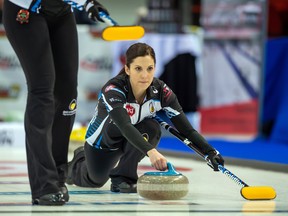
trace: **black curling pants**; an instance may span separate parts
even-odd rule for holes
[[[95,187],[97,188],[102,187],[111,177],[111,182],[116,184],[124,181],[130,183],[136,183],[138,178],[137,171],[138,164],[145,156],[145,155],[124,139],[119,137],[119,141],[122,143],[122,147],[115,149],[106,148],[98,149],[90,145],[86,142],[84,147],[85,149],[85,158],[79,158],[78,163],[75,164],[73,168],[72,176],[74,184],[83,187]],[[135,126],[144,137],[148,138],[148,142],[155,147],[158,145],[161,135],[161,129],[159,124],[154,119],[146,119]],[[102,130],[108,131],[108,133],[103,133],[103,140],[112,140],[111,137],[104,137],[109,135],[109,127]],[[113,139],[118,147],[117,141],[114,137]],[[109,125],[113,127],[113,124]],[[111,143],[109,143],[110,147]]]
[[[6,0],[4,1],[3,20],[7,36],[21,63],[27,82],[28,93],[25,114],[25,123],[27,160],[29,180],[33,199],[45,194],[59,192],[59,184],[64,184],[65,180],[65,165],[67,165],[67,159],[69,139],[75,117],[76,108],[77,86],[78,60],[78,39],[76,26],[74,17],[70,10],[63,11],[59,14],[51,16],[40,14],[30,13],[29,23],[19,23],[16,19],[16,15],[21,8]]]

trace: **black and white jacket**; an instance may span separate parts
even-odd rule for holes
[[[146,92],[146,98],[142,104],[137,103],[132,91],[129,78],[126,74],[121,74],[108,81],[103,87],[99,95],[99,100],[95,110],[95,114],[89,124],[86,136],[86,140],[90,145],[94,146],[97,139],[101,134],[106,121],[112,121],[119,129],[124,137],[133,145],[145,154],[153,148],[152,145],[148,145],[138,130],[133,126],[147,118],[151,118],[155,117],[158,111],[163,110],[176,128],[179,131],[198,146],[204,153],[214,150],[196,130],[195,131],[187,119],[178,101],[176,96],[170,88],[162,81],[157,78],[154,78],[152,83]]]

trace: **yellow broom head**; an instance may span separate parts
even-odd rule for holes
[[[137,40],[143,37],[145,33],[145,31],[143,27],[141,26],[111,26],[106,28],[105,28],[102,33],[102,38],[107,41],[128,40]]]
[[[248,200],[271,200],[276,198],[276,192],[273,187],[267,186],[246,186],[241,189],[241,193],[242,197],[243,197]]]

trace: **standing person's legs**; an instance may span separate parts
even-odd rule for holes
[[[67,14],[48,23],[50,31],[50,38],[54,61],[56,74],[54,91],[55,101],[55,111],[52,132],[52,144],[53,156],[58,170],[60,186],[64,186],[66,180],[69,140],[75,117],[77,105],[77,91],[78,61],[78,39],[75,19],[73,14],[70,10]]]
[[[136,185],[138,178],[137,170],[138,164],[145,156],[145,155],[128,142],[124,146],[124,152],[117,166],[110,172],[110,176],[112,184],[111,187],[111,191],[116,192],[136,192]],[[141,122],[135,126],[140,132],[147,141],[155,147],[157,146],[160,140],[161,136],[161,129],[159,124],[155,120],[151,119],[146,119]]]
[[[52,52],[49,39],[49,33],[46,21],[41,15],[30,13],[29,23],[20,23],[15,20],[18,12],[21,8],[6,0],[4,6],[3,20],[7,36],[15,51],[19,59],[27,80],[28,90],[28,94],[25,115],[26,147],[29,179],[33,200],[47,194],[59,192],[58,181],[58,176],[55,164],[52,155],[52,128],[54,113],[54,99],[53,92],[55,77],[54,65],[52,56]]]

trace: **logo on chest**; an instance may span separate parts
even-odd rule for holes
[[[151,101],[149,104],[149,110],[151,114],[155,113],[155,108],[153,103]]]
[[[135,108],[129,104],[128,103],[125,107],[129,116],[133,116],[135,113]]]

